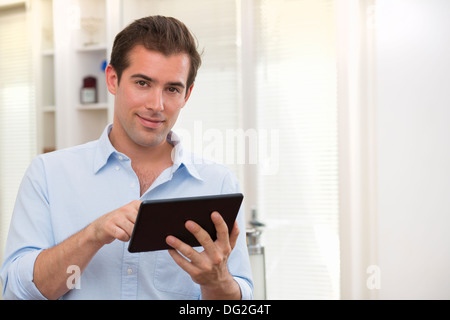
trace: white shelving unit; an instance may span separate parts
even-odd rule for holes
[[[38,0],[33,2],[33,8],[35,24],[36,70],[37,88],[36,92],[38,128],[38,152],[41,153],[72,146],[93,140],[98,139],[106,125],[112,121],[113,105],[113,98],[107,91],[103,69],[105,61],[109,61],[110,52],[115,35],[120,29],[120,14],[121,0]],[[85,76],[94,76],[97,81],[97,102],[90,104],[81,104],[81,90]]]
[[[33,47],[34,47],[36,72],[35,77],[36,81],[37,122],[38,135],[37,144],[39,153],[50,151],[55,149],[55,115],[56,111],[54,95],[54,54],[53,21],[52,17],[53,15],[52,0],[40,0],[32,3],[33,7],[33,16],[34,34],[35,32]]]

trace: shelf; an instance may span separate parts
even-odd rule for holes
[[[42,50],[41,54],[43,55],[41,56],[48,56],[50,57],[54,55],[54,50],[52,49],[48,49],[46,50]]]
[[[99,102],[101,103],[87,104],[83,104],[79,105],[77,109],[80,110],[106,110],[108,109],[108,105],[107,103]]]
[[[80,53],[87,52],[85,53],[89,52],[106,51],[107,49],[107,48],[106,44],[94,44],[96,45],[85,46],[79,47],[75,50]]]
[[[118,29],[119,19],[111,14],[120,11],[120,0],[57,0],[34,0],[36,4],[32,19],[38,23],[33,28],[33,35],[39,47],[33,53],[40,66],[36,67],[37,87],[37,96],[36,103],[38,114],[38,148],[42,151],[65,148],[96,139],[100,136],[111,117],[112,108],[108,98],[104,69],[107,61],[108,49],[112,47],[113,37],[108,28]],[[97,80],[97,103],[81,104],[80,89],[83,85],[83,79],[87,76],[94,76]],[[114,11],[108,11],[109,4],[114,7]]]
[[[44,106],[42,107],[42,111],[46,113],[50,112],[54,112],[56,111],[56,107],[53,105],[47,105],[49,106]]]

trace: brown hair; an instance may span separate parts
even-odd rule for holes
[[[110,62],[117,74],[119,83],[123,72],[129,65],[129,60],[128,53],[137,45],[143,45],[146,49],[157,51],[167,56],[172,54],[185,53],[189,55],[190,59],[190,68],[187,81],[187,88],[189,88],[195,80],[197,71],[201,64],[201,57],[197,49],[197,41],[185,25],[185,24],[175,18],[160,16],[159,15],[146,17],[136,20],[120,32],[115,38],[113,45]]]

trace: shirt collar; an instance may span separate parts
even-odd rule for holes
[[[177,170],[183,166],[186,168],[190,175],[199,180],[202,180],[196,167],[194,164],[192,154],[183,149],[180,138],[172,130],[167,137],[168,142],[172,144],[174,147],[172,151],[172,159],[173,163],[172,168],[172,175]],[[109,124],[105,129],[98,141],[96,152],[94,158],[94,164],[93,168],[95,174],[107,164],[112,154],[116,153],[116,154],[124,156],[114,148],[110,141],[109,136],[112,128],[112,124]]]
[[[171,131],[167,137],[168,142],[174,146],[172,153],[172,162],[173,160],[172,173],[173,173],[180,167],[183,165],[187,170],[190,174],[190,175],[199,180],[202,180],[196,167],[194,164],[193,155],[189,152],[184,149],[181,143],[181,139],[175,132]]]
[[[96,174],[99,170],[105,166],[108,161],[109,157],[115,152],[117,152],[110,142],[109,138],[109,134],[112,128],[112,123],[106,127],[98,141],[96,152],[94,158],[94,173]]]

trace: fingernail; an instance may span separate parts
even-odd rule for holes
[[[216,220],[219,219],[220,219],[220,214],[216,211],[213,212],[211,217]]]
[[[185,225],[188,230],[194,230],[195,226],[195,225],[192,221],[188,220],[190,221],[187,221]]]
[[[171,236],[168,236],[166,239],[167,244],[172,245],[175,243],[175,239]]]

